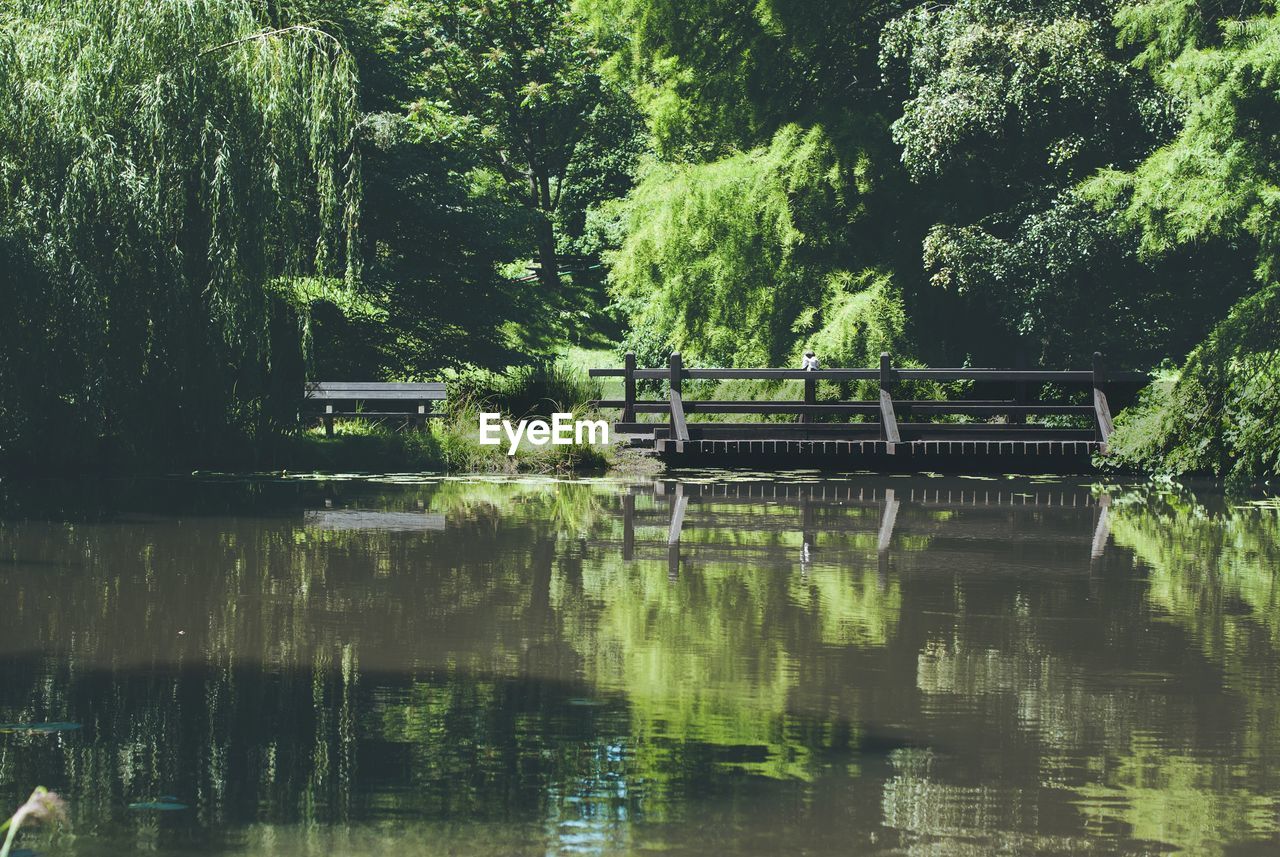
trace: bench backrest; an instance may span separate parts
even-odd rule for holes
[[[306,398],[311,400],[326,401],[381,401],[400,400],[423,401],[442,401],[446,399],[446,384],[438,382],[370,382],[319,381],[306,384]]]

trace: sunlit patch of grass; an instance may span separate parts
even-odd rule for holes
[[[397,431],[383,424],[354,419],[334,421],[334,437],[326,437],[323,428],[314,428],[305,432],[292,444],[284,460],[286,469],[293,470],[385,472],[389,470],[404,471],[439,471],[445,468],[445,460],[433,431]]]

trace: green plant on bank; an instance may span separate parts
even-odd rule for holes
[[[589,377],[583,368],[572,366],[562,358],[530,365],[511,368],[505,373],[488,373],[471,377],[468,382],[456,385],[461,388],[462,397],[459,402],[492,405],[488,410],[499,410],[516,418],[531,415],[547,416],[556,412],[576,412],[585,408],[591,402],[602,397],[601,385]]]
[[[607,447],[584,444],[535,446],[522,439],[514,455],[508,455],[508,443],[504,435],[499,445],[480,445],[479,420],[481,412],[489,411],[519,418],[517,409],[507,410],[473,394],[464,394],[451,403],[446,416],[432,424],[432,433],[439,445],[442,464],[447,470],[461,472],[497,472],[574,473],[607,469],[610,463]],[[574,413],[575,418],[596,417],[580,405],[576,407],[556,407],[559,412]]]
[[[285,469],[293,471],[364,472],[401,472],[442,470],[444,465],[440,443],[434,431],[397,430],[396,425],[352,419],[334,421],[334,437],[326,437],[322,426],[310,427],[286,446],[287,452],[279,462]]]
[[[482,446],[479,442],[479,408],[460,409],[433,421],[427,431],[407,430],[401,431],[390,425],[356,419],[335,421],[333,438],[326,437],[320,427],[310,428],[298,438],[281,462],[284,469],[292,471],[408,472],[415,471],[437,471],[483,473],[581,473],[606,469],[610,462],[608,447],[581,445],[535,447],[523,441],[514,456],[508,456],[506,439],[499,446]]]
[[[1226,479],[1230,485],[1241,487],[1275,480],[1280,473],[1280,344],[1275,333],[1280,329],[1280,285],[1274,284],[1236,305],[1231,312],[1191,354],[1180,369],[1163,373],[1143,394],[1139,403],[1118,416],[1116,432],[1111,439],[1112,460],[1120,465],[1165,475],[1206,474]]]
[[[432,431],[438,442],[444,466],[451,471],[474,472],[519,472],[562,473],[601,470],[609,466],[606,448],[582,444],[533,446],[523,439],[514,456],[508,456],[507,440],[496,446],[480,445],[479,440],[479,417],[482,412],[498,413],[515,420],[535,416],[547,417],[554,413],[572,413],[577,418],[600,416],[591,412],[591,402],[602,397],[601,385],[587,376],[584,370],[560,358],[527,366],[514,367],[503,373],[469,373],[450,385],[450,395],[444,418],[433,422]]]
[[[37,787],[25,803],[6,821],[0,825],[0,833],[6,834],[4,841],[0,848],[0,857],[9,857],[18,832],[23,824],[29,822],[65,822],[67,817],[66,805],[62,798],[43,787]]]

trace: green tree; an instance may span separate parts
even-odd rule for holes
[[[1203,258],[1206,248],[1226,248],[1216,258],[1222,266],[1252,264],[1256,293],[1231,304],[1239,295],[1219,290],[1220,268],[1202,279],[1200,289],[1213,305],[1207,317],[1222,319],[1177,371],[1165,373],[1145,394],[1141,405],[1121,418],[1115,448],[1120,462],[1165,473],[1211,473],[1243,485],[1275,479],[1280,472],[1280,438],[1274,428],[1280,421],[1280,366],[1277,349],[1280,263],[1276,177],[1280,168],[1280,126],[1276,111],[1280,61],[1280,13],[1274,3],[1222,4],[1160,1],[1119,8],[1115,19],[1121,42],[1137,52],[1135,60],[1178,107],[1178,127],[1173,137],[1128,169],[1102,169],[1085,184],[1084,191],[1100,208],[1113,210],[1140,235],[1143,255],[1161,260],[1192,253]]]
[[[923,263],[933,285],[957,295],[973,330],[986,332],[986,344],[971,336],[965,347],[981,361],[1007,363],[1018,356],[1046,363],[1081,362],[1100,348],[1115,362],[1144,364],[1157,361],[1172,348],[1186,349],[1205,332],[1214,315],[1208,297],[1195,285],[1211,265],[1229,293],[1240,294],[1243,274],[1227,255],[1210,252],[1156,262],[1138,257],[1136,238],[1114,208],[1098,209],[1081,198],[1074,187],[1100,166],[1134,163],[1174,131],[1175,106],[1116,48],[1111,1],[1065,3],[965,0],[948,6],[920,5],[886,24],[881,59],[889,85],[905,99],[891,129],[906,168],[934,219],[923,243]],[[921,295],[915,308],[942,300]]]
[[[1235,252],[1249,252],[1256,256],[1256,273],[1262,283],[1274,282],[1280,275],[1280,232],[1276,228],[1280,205],[1276,184],[1280,161],[1280,124],[1276,112],[1276,91],[1280,73],[1280,15],[1274,3],[1245,3],[1230,9],[1218,3],[1158,1],[1117,10],[1116,22],[1122,42],[1140,50],[1135,63],[1148,72],[1179,109],[1178,129],[1173,138],[1128,170],[1105,169],[1089,182],[1088,192],[1103,205],[1121,205],[1128,220],[1141,231],[1143,251],[1155,255],[1217,239],[1233,242]]]
[[[549,294],[561,287],[555,217],[565,194],[566,180],[580,156],[580,149],[594,115],[609,100],[596,69],[603,54],[565,0],[531,3],[520,0],[483,0],[462,4],[437,0],[414,7],[426,35],[427,63],[421,81],[423,96],[412,113],[433,135],[458,141],[481,157],[483,164],[500,176],[509,194],[534,213],[539,282]]]
[[[632,325],[629,342],[646,363],[663,360],[671,350],[680,350],[692,359],[732,365],[775,365],[792,361],[812,334],[834,349],[823,352],[830,364],[866,365],[870,355],[897,343],[903,329],[898,296],[888,279],[869,273],[855,278],[840,266],[848,252],[841,239],[844,227],[860,214],[857,181],[842,169],[831,141],[821,130],[784,126],[770,145],[708,164],[654,166],[626,199],[611,208],[622,244],[610,257],[612,286]],[[835,320],[839,332],[824,326]]]
[[[880,0],[768,0],[754,4],[728,0],[584,0],[580,3],[597,31],[625,34],[608,66],[609,75],[624,82],[646,114],[657,154],[665,160],[692,162],[712,160],[764,144],[786,123],[807,126],[821,122],[834,134],[847,116],[863,115],[878,102],[877,37],[883,20],[902,4]]]
[[[1164,372],[1143,394],[1140,402],[1120,415],[1111,445],[1114,463],[1166,475],[1196,474],[1217,476],[1240,488],[1272,481],[1280,476],[1280,307],[1280,284],[1272,284],[1237,304],[1191,352],[1179,370]]]
[[[359,269],[353,249],[361,181],[354,136],[357,122],[356,68],[341,42],[284,9],[270,22],[248,0],[206,0],[197,10],[173,0],[75,0],[69,3],[20,0],[0,10],[0,306],[0,337],[6,344],[0,363],[0,451],[9,459],[58,447],[70,462],[108,450],[146,448],[154,460],[230,436],[265,436],[295,409],[300,373],[298,318],[277,295],[279,278],[306,274],[354,281]]]
[[[677,347],[696,360],[761,365],[791,362],[805,343],[821,345],[826,361],[863,366],[873,350],[903,346],[905,319],[894,272],[907,246],[918,260],[919,241],[903,240],[916,213],[910,206],[892,206],[900,174],[883,115],[886,104],[876,83],[877,36],[883,19],[897,5],[874,2],[797,3],[649,2],[645,0],[592,0],[582,4],[596,31],[623,35],[603,72],[628,87],[645,116],[658,160],[639,170],[636,187],[623,203],[606,206],[596,225],[612,252],[610,276],[617,304],[632,325],[626,341],[651,362]]]

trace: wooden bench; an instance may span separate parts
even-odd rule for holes
[[[446,384],[437,382],[370,382],[318,381],[306,384],[305,400],[323,404],[322,416],[327,436],[333,436],[334,417],[353,417],[369,419],[406,418],[411,425],[422,427],[430,417],[443,415],[433,408],[434,403],[447,401]]]

